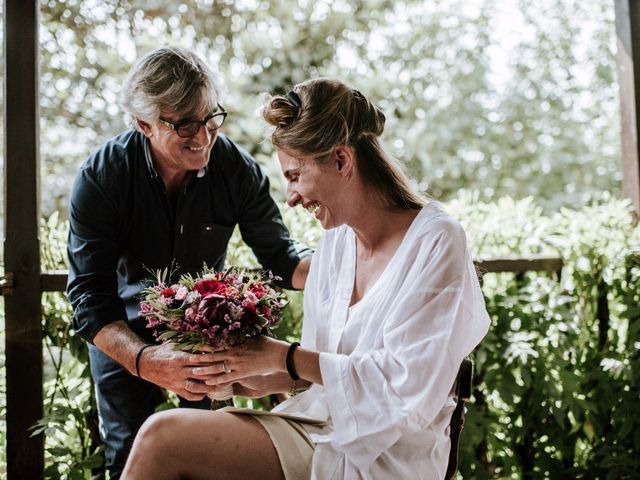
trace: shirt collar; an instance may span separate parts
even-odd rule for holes
[[[154,167],[152,158],[150,150],[150,146],[149,139],[145,136],[143,136],[144,153],[145,157],[146,164],[151,178],[157,178],[158,174]]]

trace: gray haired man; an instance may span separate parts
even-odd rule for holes
[[[269,181],[252,158],[219,131],[228,114],[221,105],[221,93],[213,73],[198,56],[186,49],[165,46],[148,54],[134,66],[124,86],[123,105],[135,128],[110,139],[80,167],[70,195],[68,252],[70,269],[67,292],[74,309],[74,330],[89,342],[91,372],[95,382],[102,438],[106,446],[107,465],[112,479],[119,478],[136,431],[163,399],[163,388],[179,394],[183,406],[209,407],[203,399],[211,388],[192,376],[192,369],[200,364],[198,356],[175,351],[168,345],[155,345],[138,310],[139,295],[148,278],[148,271],[178,265],[177,275],[197,272],[206,264],[222,270],[230,236],[236,224],[263,267],[279,275],[285,288],[303,288],[312,251],[293,242],[269,193]]]

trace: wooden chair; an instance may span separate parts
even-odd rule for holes
[[[461,364],[457,376],[455,386],[455,398],[457,403],[453,413],[450,425],[450,432],[451,446],[448,464],[445,477],[445,480],[455,480],[458,468],[459,454],[460,436],[465,424],[465,402],[470,400],[472,388],[473,366],[473,362],[468,359],[464,359]]]

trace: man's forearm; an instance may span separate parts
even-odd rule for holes
[[[312,256],[310,255],[301,259],[294,271],[292,277],[292,285],[294,289],[300,290],[304,289],[309,271]]]
[[[127,326],[127,324],[121,320],[105,325],[94,337],[93,342],[99,349],[132,373],[136,376],[135,357],[140,348],[146,344]]]

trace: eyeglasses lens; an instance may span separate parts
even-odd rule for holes
[[[225,115],[221,114],[216,114],[206,121],[206,126],[209,130],[213,130],[217,129],[221,127],[224,121]]]
[[[193,121],[195,122],[187,122],[175,127],[179,136],[184,137],[188,137],[192,136],[196,134],[200,128],[202,122]]]
[[[226,116],[226,112],[215,114],[205,121],[192,121],[183,123],[174,127],[179,136],[184,138],[193,136],[199,132],[201,125],[205,125],[210,132],[213,132],[222,126],[223,123]]]

